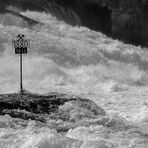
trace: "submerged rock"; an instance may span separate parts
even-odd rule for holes
[[[55,119],[60,119],[64,121],[68,121],[73,122],[80,119],[85,118],[93,119],[97,116],[101,116],[101,117],[106,115],[105,111],[90,100],[81,98],[76,96],[72,96],[64,94],[55,93],[51,93],[47,95],[41,95],[26,93],[13,93],[15,94],[10,94],[0,95],[0,115],[5,115],[7,114],[15,118],[20,118],[25,120],[32,119],[30,120],[35,120],[43,122],[46,122],[46,118]]]

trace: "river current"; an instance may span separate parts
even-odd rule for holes
[[[4,19],[4,22],[0,24],[0,94],[16,92],[19,90],[19,55],[15,55],[12,45],[13,39],[20,33],[24,34],[30,41],[30,47],[27,54],[23,56],[23,82],[24,88],[34,93],[46,94],[50,92],[59,92],[81,96],[92,100],[99,106],[103,108],[111,118],[107,123],[105,119],[101,120],[110,126],[102,126],[98,117],[92,119],[90,113],[83,111],[86,116],[82,119],[77,119],[73,124],[67,121],[60,120],[50,120],[45,124],[31,120],[26,121],[21,119],[13,118],[8,115],[0,116],[0,148],[148,148],[148,115],[148,91],[147,87],[148,83],[148,49],[122,43],[122,42],[112,39],[99,32],[96,32],[84,27],[75,27],[68,25],[62,21],[58,21],[54,16],[53,18],[50,14],[26,11],[21,14],[43,23],[27,29],[26,24],[19,24],[19,27],[12,25],[17,23],[15,19]],[[63,127],[61,128],[71,127],[68,131],[59,133],[55,127]],[[73,117],[79,110],[70,113]]]

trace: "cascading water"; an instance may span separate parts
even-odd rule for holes
[[[59,20],[62,20],[71,25],[76,26],[84,26],[95,31],[99,31],[114,39],[118,39],[124,42],[136,45],[140,45],[144,47],[148,47],[148,38],[147,40],[148,33],[147,29],[148,23],[148,18],[147,20],[148,12],[148,8],[147,10],[148,5],[146,0],[142,1],[135,0],[129,1],[128,0],[124,1],[120,0],[119,1],[113,0],[115,1],[105,0],[68,0],[12,0],[14,1],[8,0],[1,0],[0,5],[1,9],[9,9],[17,12],[29,10],[32,11],[37,11],[49,13],[51,14]]]
[[[14,54],[14,50],[11,45],[12,41],[18,33],[24,34],[30,41],[31,46],[28,51],[28,55],[24,55],[23,60],[23,76],[24,88],[36,93],[48,93],[54,91],[70,94],[74,94],[88,98],[95,102],[99,106],[105,109],[108,115],[103,117],[95,116],[91,112],[84,108],[71,103],[60,106],[60,111],[69,115],[69,120],[55,119],[48,119],[46,124],[33,120],[25,120],[11,117],[8,115],[0,116],[0,148],[103,148],[128,148],[141,148],[147,147],[148,143],[147,136],[147,114],[148,110],[147,106],[148,64],[147,56],[148,54],[148,49],[125,44],[117,40],[112,39],[99,32],[96,32],[84,27],[74,27],[58,20],[49,14],[38,12],[27,11],[20,14],[42,23],[30,27],[24,24],[24,20],[14,21],[15,20],[6,15],[0,25],[0,93],[9,93],[18,91],[19,87],[19,56]],[[57,128],[68,129],[68,131],[58,133]],[[18,109],[18,112],[28,113],[27,111]]]

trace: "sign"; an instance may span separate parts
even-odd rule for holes
[[[17,37],[17,39],[13,41],[13,46],[15,49],[15,54],[27,54],[27,49],[29,46],[29,40],[25,40],[25,36],[21,34],[20,33]]]
[[[27,54],[27,48],[15,48],[15,54]]]
[[[23,85],[22,81],[23,77],[22,75],[23,71],[22,56],[22,54],[27,54],[27,49],[29,46],[29,41],[24,38],[26,37],[22,34],[20,34],[18,35],[16,40],[13,40],[12,44],[15,49],[15,54],[20,54],[20,93],[21,93],[25,92],[23,90]]]

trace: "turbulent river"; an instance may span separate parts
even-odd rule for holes
[[[89,119],[91,113],[83,111],[84,115],[82,120],[77,119],[74,124],[61,120],[50,120],[45,124],[31,120],[24,120],[10,117],[10,115],[0,116],[0,148],[147,148],[148,146],[148,71],[148,49],[125,44],[117,40],[114,40],[98,32],[96,32],[84,27],[73,27],[53,17],[50,14],[26,11],[21,14],[43,23],[27,29],[26,24],[21,24],[21,27],[17,27],[9,24],[17,23],[15,19],[9,20],[5,23],[0,24],[0,94],[16,92],[19,90],[19,55],[15,55],[12,45],[12,40],[20,33],[24,34],[30,41],[30,47],[28,50],[28,54],[23,56],[23,80],[24,88],[35,93],[46,94],[50,92],[59,92],[81,96],[89,99],[93,101],[99,106],[103,108],[111,118],[111,121],[102,121],[111,125],[108,127],[100,125],[99,118]],[[71,127],[68,131],[60,133],[53,127],[63,127],[61,128]],[[79,110],[71,113],[74,117]],[[116,121],[116,125],[115,127],[112,121]]]

